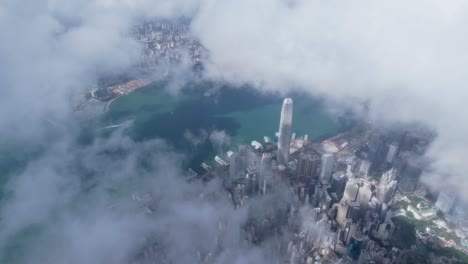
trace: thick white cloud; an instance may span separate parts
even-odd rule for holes
[[[258,88],[286,92],[293,88],[301,89],[339,101],[370,102],[370,113],[373,119],[381,121],[420,122],[435,130],[438,136],[428,154],[437,175],[450,175],[452,185],[466,187],[457,183],[464,181],[466,167],[463,161],[463,154],[468,145],[464,137],[468,132],[467,120],[464,116],[468,63],[467,38],[464,32],[468,25],[467,4],[463,1],[442,2],[438,0],[426,1],[379,3],[368,1],[357,3],[344,3],[336,1],[269,1],[265,0],[251,1],[183,1],[145,1],[50,1],[40,0],[26,5],[21,1],[6,1],[0,4],[0,29],[4,37],[0,50],[1,64],[0,127],[4,135],[30,139],[40,135],[44,117],[68,118],[71,110],[71,97],[95,85],[97,74],[124,69],[132,64],[138,56],[139,46],[128,35],[128,29],[138,18],[150,16],[178,17],[182,15],[193,17],[193,33],[210,52],[206,67],[208,77],[235,83],[250,83]]]
[[[436,131],[437,137],[428,154],[433,172],[428,178],[441,187],[453,187],[466,197],[467,184],[465,154],[468,147],[468,121],[465,116],[468,76],[468,38],[465,33],[468,23],[468,4],[463,1],[394,1],[386,3],[371,1],[357,2],[282,0],[231,1],[225,0],[157,0],[95,0],[73,1],[45,0],[29,1],[8,0],[0,2],[0,31],[2,35],[0,56],[0,140],[34,141],[41,137],[45,116],[65,120],[71,116],[70,97],[95,85],[98,74],[124,69],[134,63],[140,48],[128,35],[128,30],[137,19],[146,16],[178,17],[182,15],[193,16],[193,33],[208,50],[207,77],[235,83],[249,83],[260,89],[288,92],[292,89],[300,89],[338,101],[369,102],[372,119],[387,122],[416,122],[425,124]],[[168,236],[170,246],[172,257],[202,240],[197,236],[187,239],[187,233],[200,222],[206,222],[198,230],[211,232],[219,217],[235,217],[232,230],[237,230],[246,216],[233,213],[225,200],[219,199],[219,203],[191,204],[185,201],[187,193],[193,196],[201,190],[175,179],[181,173],[175,168],[179,165],[163,144],[152,142],[138,144],[121,135],[84,147],[75,145],[76,135],[70,130],[68,136],[58,138],[8,183],[9,195],[1,207],[0,248],[32,224],[55,223],[51,240],[35,244],[35,251],[30,255],[32,264],[38,255],[48,261],[85,263],[126,262],[148,231],[161,232],[169,230],[175,234]],[[109,198],[104,190],[112,184],[125,184],[136,176],[154,174],[161,178],[150,183],[167,212],[156,225],[145,217],[107,212]],[[76,160],[88,171],[100,176],[91,194],[82,196],[82,175],[74,168]],[[240,254],[223,256],[239,263],[245,263],[244,255],[256,263],[264,256],[263,252],[239,250]],[[137,156],[152,156],[152,170],[143,172],[137,162]],[[117,160],[102,154],[115,148],[124,148],[129,154]],[[65,241],[73,241],[59,256],[52,250]],[[74,207],[77,196],[85,201]],[[211,193],[220,186],[212,186]],[[211,240],[213,234],[206,232]]]
[[[415,122],[422,123],[435,130],[438,135],[428,154],[436,176],[431,181],[457,188],[467,198],[464,191],[468,186],[465,174],[468,169],[463,157],[468,145],[464,135],[468,134],[468,120],[465,115],[468,77],[468,52],[466,48],[468,41],[465,31],[468,26],[468,4],[463,1],[394,1],[386,3],[371,1],[357,2],[323,1],[270,1],[266,0],[250,1],[211,1],[207,0],[194,20],[193,29],[210,53],[208,75],[214,78],[237,83],[251,83],[262,89],[288,91],[293,88],[300,89],[340,101],[370,102],[370,114],[373,119],[385,122]]]
[[[189,16],[197,9],[197,1],[151,1],[147,0],[129,1],[124,0],[116,1],[101,0],[69,1],[46,0],[30,1],[7,0],[0,3],[0,32],[2,32],[2,45],[0,45],[0,87],[1,91],[0,102],[0,127],[4,135],[27,138],[39,135],[45,117],[67,119],[72,109],[72,103],[77,104],[72,98],[76,98],[96,85],[97,76],[126,69],[138,61],[140,52],[140,45],[130,37],[129,30],[138,20],[149,16],[170,17]]]
[[[72,128],[79,125],[73,117],[73,99],[95,85],[99,74],[122,70],[132,65],[139,59],[140,45],[129,36],[129,30],[137,20],[149,15],[168,17],[191,14],[196,6],[188,4],[184,1],[89,1],[61,1],[47,0],[27,1],[8,0],[0,2],[0,30],[2,37],[0,52],[0,142],[2,165],[7,146],[11,144],[29,149],[28,143],[39,149],[24,166],[24,170],[18,167],[5,184],[6,171],[0,172],[2,184],[0,210],[0,261],[14,261],[6,256],[20,254],[18,261],[22,263],[127,263],[131,259],[155,224],[141,213],[135,213],[134,206],[122,206],[127,209],[123,216],[107,208],[112,201],[125,202],[132,197],[128,193],[123,199],[110,197],[108,189],[143,175],[155,174],[161,177],[179,175],[177,163],[163,144],[147,142],[138,145],[119,134],[104,141],[85,146],[76,143],[79,132]],[[166,151],[156,161],[150,160],[156,169],[144,172],[137,162],[138,157],[155,155],[159,151]],[[122,149],[129,154],[118,161],[102,152]],[[59,123],[62,130],[47,123],[46,118]],[[28,232],[33,232],[32,238],[28,238]],[[173,191],[176,186],[166,185]],[[167,163],[157,165],[159,161]]]
[[[253,247],[246,245],[243,226],[249,216],[263,221],[266,213],[272,213],[261,208],[286,208],[286,203],[291,199],[289,190],[278,187],[276,192],[250,200],[249,204],[236,210],[222,185],[221,179],[214,179],[207,183],[189,182],[182,176],[181,165],[184,156],[176,153],[161,140],[135,142],[125,135],[125,129],[117,131],[109,137],[97,139],[89,144],[77,144],[74,136],[68,135],[55,141],[21,172],[16,175],[6,186],[9,196],[3,199],[0,209],[0,260],[10,263],[132,263],[136,260],[148,259],[139,263],[171,263],[175,261],[181,263],[200,262],[211,255],[212,263],[276,263],[279,253],[273,243],[278,240],[289,239],[289,233],[271,235],[264,245]],[[143,193],[151,193],[152,201],[148,203],[134,201],[132,197],[141,197]],[[26,235],[32,229],[33,236]],[[153,214],[147,214],[150,207]],[[309,221],[311,215],[305,215]]]
[[[211,143],[218,153],[221,153],[226,151],[226,147],[227,148],[230,146],[231,142],[231,137],[223,130],[215,130],[209,135],[209,139]]]

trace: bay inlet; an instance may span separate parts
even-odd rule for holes
[[[263,143],[263,137],[268,136],[274,140],[278,128],[282,97],[272,94],[264,94],[247,87],[234,87],[224,86],[213,88],[214,84],[206,83],[191,84],[185,87],[175,95],[168,92],[165,82],[154,82],[114,101],[105,115],[104,122],[108,125],[116,124],[129,120],[133,120],[133,125],[130,129],[130,134],[133,139],[140,141],[156,138],[163,138],[188,155],[188,159],[184,165],[199,171],[201,163],[207,161],[211,162],[215,156],[230,149],[235,149],[238,144],[249,144],[253,139]],[[310,140],[319,140],[333,136],[351,127],[355,123],[349,122],[344,122],[328,113],[319,99],[299,94],[290,94],[294,101],[293,131],[299,137],[307,134]],[[221,148],[212,144],[209,139],[209,135],[215,131],[223,131],[229,136],[231,145]],[[205,93],[214,89],[216,93]]]

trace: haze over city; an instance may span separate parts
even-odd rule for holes
[[[464,114],[468,77],[468,36],[468,4],[462,1],[394,1],[390,3],[286,0],[228,1],[224,0],[48,1],[6,0],[0,4],[0,30],[3,36],[0,48],[0,112],[0,263],[394,263],[468,263],[468,202],[465,153],[468,148],[468,121]]]

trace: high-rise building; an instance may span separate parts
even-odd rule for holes
[[[350,239],[349,244],[347,250],[347,256],[353,260],[358,260],[362,250],[365,248],[366,243],[369,239],[367,237],[363,236],[360,234],[354,234]]]
[[[247,146],[243,145],[239,145],[239,151],[236,153],[232,153],[229,157],[229,169],[230,179],[233,180],[237,179],[246,175],[246,171],[249,166],[249,162],[248,153],[249,150]]]
[[[389,203],[393,198],[395,194],[397,187],[397,182],[395,179],[387,184],[380,184],[378,189],[377,190],[377,197],[381,203]]]
[[[297,176],[299,180],[305,182],[306,184],[313,180],[315,180],[319,176],[317,171],[320,163],[320,156],[312,154],[308,154],[302,153],[299,156],[297,164]]]
[[[343,199],[347,201],[348,202],[352,202],[356,201],[359,190],[359,182],[355,179],[351,179],[347,181],[346,186],[344,192]]]
[[[403,194],[411,193],[415,191],[419,183],[420,178],[422,173],[422,169],[416,164],[409,163],[405,162],[405,163],[400,170],[400,180],[399,189]]]
[[[268,181],[271,181],[273,177],[272,176],[272,163],[271,154],[269,153],[263,153],[260,165],[260,180],[259,180],[261,192],[264,193],[266,192],[267,186]]]
[[[379,168],[385,159],[386,157],[386,150],[384,142],[384,137],[380,132],[376,131],[375,131],[370,135],[368,145],[369,149],[368,153],[367,158],[370,162],[371,163],[370,170],[372,172]]]
[[[232,153],[230,157],[229,159],[230,159],[229,169],[230,177],[231,180],[235,180],[238,176],[238,170],[239,164],[238,154],[236,153]]]
[[[331,182],[332,172],[335,160],[333,154],[324,154],[322,157],[321,166],[320,181],[323,183],[329,183]]]
[[[380,208],[379,211],[379,219],[380,223],[383,223],[386,219],[387,214],[388,210],[388,205],[385,203],[383,203]]]
[[[372,165],[370,161],[368,160],[362,160],[359,168],[359,172],[362,176],[367,177],[368,177],[370,172],[371,166]]]
[[[279,132],[278,150],[277,155],[277,161],[279,165],[285,165],[289,160],[290,150],[290,144],[292,136],[292,128],[293,106],[293,102],[291,98],[286,98],[283,103],[282,108],[280,121]]]
[[[360,219],[361,215],[361,207],[359,202],[350,202],[349,205],[349,209],[348,213],[347,218],[352,220],[355,223]]]
[[[345,228],[346,220],[348,215],[349,207],[349,203],[342,201],[339,203],[338,204],[337,209],[337,213],[336,220],[339,226],[343,229]]]
[[[392,163],[397,154],[398,150],[398,146],[399,147],[397,142],[393,142],[389,147],[386,158],[386,162],[391,163]]]
[[[365,181],[362,181],[355,201],[359,203],[362,210],[368,210],[370,206],[369,207],[369,203],[373,195],[372,186],[369,182]]]
[[[276,181],[280,181],[284,179],[286,172],[286,167],[283,165],[278,165],[276,168],[275,175]]]
[[[238,170],[243,173],[248,166],[249,160],[248,153],[249,155],[249,150],[248,146],[244,145],[239,145],[238,150],[239,150],[238,154],[239,152],[238,160],[239,158],[239,166]]]
[[[352,157],[346,159],[346,163],[347,167],[346,170],[346,174],[351,177],[353,176],[353,173],[355,169],[356,164],[355,157],[356,156],[352,156]]]
[[[456,199],[456,194],[452,192],[442,191],[441,191],[435,205],[441,212],[445,213],[449,213],[452,209],[455,203]]]
[[[332,182],[331,187],[333,191],[337,194],[339,201],[343,196],[344,192],[348,178],[345,174],[341,173],[335,173],[332,178]]]
[[[393,168],[383,173],[380,180],[379,185],[383,186],[388,185],[388,184],[396,179],[396,170]]]
[[[358,227],[356,223],[352,223],[352,220],[350,219],[348,219],[346,224],[345,233],[345,245],[349,245],[351,241],[352,238],[356,232]]]

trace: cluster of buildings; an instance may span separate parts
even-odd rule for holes
[[[275,263],[293,264],[372,263],[413,263],[418,250],[416,246],[401,248],[396,237],[399,228],[398,217],[407,217],[411,211],[411,219],[432,220],[451,232],[448,224],[436,219],[440,212],[451,216],[464,215],[457,203],[457,197],[451,192],[441,192],[433,202],[421,198],[417,204],[407,198],[408,194],[414,195],[423,187],[419,180],[422,167],[411,159],[423,153],[429,141],[425,138],[419,138],[407,132],[402,135],[387,135],[374,129],[367,123],[360,123],[352,129],[322,142],[310,142],[307,135],[297,138],[292,130],[293,114],[293,101],[287,97],[283,103],[277,140],[264,136],[264,142],[253,141],[251,145],[241,145],[235,150],[228,151],[225,156],[216,156],[215,161],[219,166],[201,164],[207,173],[200,174],[189,168],[188,181],[198,180],[209,181],[214,178],[221,179],[228,196],[235,208],[248,208],[248,221],[238,230],[233,230],[228,219],[219,219],[217,237],[211,248],[198,250],[193,263],[215,263],[216,256],[224,252],[234,252],[237,248],[264,246],[274,255]],[[460,238],[458,242],[451,239],[443,239],[432,229],[416,230],[415,238],[424,245],[440,244],[439,248],[453,247],[459,250],[466,250],[468,223],[465,218],[454,232]],[[158,243],[153,243],[141,253],[139,263],[149,263],[165,252]],[[133,199],[145,203],[150,199],[148,195],[134,195]],[[406,200],[407,204],[406,210],[395,205]],[[144,205],[149,214],[157,209],[153,206]],[[165,261],[158,257],[159,263],[172,263],[170,258]],[[202,200],[219,198],[200,195]]]
[[[172,22],[163,20],[143,21],[135,25],[132,29],[130,33],[135,40],[141,44],[141,56],[138,61],[139,63],[136,68],[136,76],[144,76],[148,77],[152,74],[154,69],[160,66],[164,67],[168,64],[174,64],[185,63],[192,66],[195,71],[202,69],[201,58],[206,53],[201,44],[196,40],[189,36],[189,21],[181,20],[176,22]],[[118,97],[129,93],[148,84],[149,80],[135,79],[124,74],[118,74],[113,76],[102,77],[101,84],[87,92],[85,97],[80,99],[76,106],[76,110],[82,111],[95,105],[101,106],[101,102],[109,101]],[[170,73],[165,71],[164,76]]]
[[[201,58],[204,52],[203,48],[199,42],[189,36],[189,22],[182,20],[175,23],[162,20],[140,22],[133,27],[131,34],[135,40],[139,42],[142,46],[140,62],[137,68],[140,75],[152,70],[156,67],[167,65],[167,63],[176,64],[183,62],[193,65],[195,70],[200,69],[201,65]],[[121,75],[106,77],[105,83],[99,87],[90,90],[86,95],[85,100],[78,103],[77,110],[81,110],[89,106],[90,102],[98,102],[109,101],[118,97],[129,93],[150,83],[148,80],[134,79],[129,79]]]
[[[397,192],[401,195],[412,194],[421,186],[419,179],[422,173],[421,165],[411,160],[423,153],[429,142],[428,138],[420,138],[409,133],[401,135],[387,135],[371,128],[369,124],[363,123],[344,133],[320,143],[309,142],[307,135],[299,138],[292,132],[293,110],[293,101],[287,97],[283,103],[277,142],[266,136],[264,145],[257,141],[253,141],[252,146],[240,145],[238,151],[228,151],[226,161],[217,156],[218,167],[208,169],[207,175],[214,174],[223,177],[234,206],[243,207],[252,197],[270,194],[277,189],[284,188],[288,189],[294,198],[285,213],[286,217],[297,217],[297,213],[304,207],[313,209],[313,217],[308,217],[321,227],[322,231],[311,236],[308,229],[301,229],[303,225],[290,226],[294,221],[280,221],[276,224],[288,223],[290,230],[296,230],[287,247],[285,263],[333,263],[340,260],[361,263],[397,263],[407,252],[403,253],[392,247],[392,236],[396,227],[393,220],[398,211],[391,208]],[[456,199],[455,194],[441,192],[435,204],[436,209],[417,210],[426,218],[434,217],[438,211],[449,212],[453,209]],[[273,232],[275,223],[266,221]],[[257,225],[256,229],[266,229]]]
[[[103,87],[98,89],[94,89],[89,92],[88,97],[91,99],[95,99],[101,101],[108,101],[123,95],[126,95],[134,91],[151,83],[151,81],[145,80],[131,80],[124,82],[120,82],[117,84],[106,87]]]
[[[180,21],[177,23],[161,20],[157,20],[155,21],[145,21],[134,26],[132,33],[135,39],[143,45],[141,65],[145,68],[151,68],[159,65],[163,63],[178,63],[184,60],[186,60],[194,64],[200,63],[201,57],[203,53],[203,48],[199,42],[189,36],[189,21]]]

